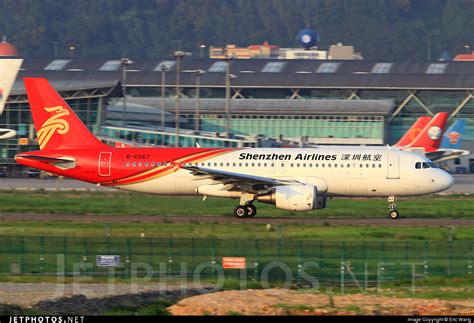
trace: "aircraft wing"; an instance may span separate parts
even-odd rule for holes
[[[214,180],[222,182],[224,184],[230,184],[234,188],[236,187],[245,190],[249,190],[251,191],[259,189],[267,189],[276,186],[302,184],[301,182],[294,180],[283,180],[271,178],[224,171],[193,166],[183,166],[180,168],[190,171],[194,176],[207,177]]]
[[[462,157],[470,154],[470,151],[466,150],[456,149],[438,149],[437,151],[425,153],[425,156],[434,162],[438,162],[445,161]]]

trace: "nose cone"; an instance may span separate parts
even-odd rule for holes
[[[439,187],[440,192],[449,188],[453,185],[454,180],[453,178],[448,172],[444,171],[440,171],[437,180]]]

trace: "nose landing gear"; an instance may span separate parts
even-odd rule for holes
[[[399,213],[396,209],[396,197],[392,196],[390,196],[387,201],[388,201],[390,212],[389,211],[389,216],[390,218],[395,220],[396,219],[399,217]]]

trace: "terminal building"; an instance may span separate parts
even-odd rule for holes
[[[37,148],[22,77],[46,77],[96,135],[144,144],[169,145],[192,146],[196,144],[203,146],[236,147],[327,144],[352,144],[375,145],[394,144],[420,115],[431,115],[443,111],[449,112],[451,121],[460,118],[468,119],[464,143],[464,149],[474,151],[474,61],[402,62],[351,60],[263,59],[227,60],[179,58],[179,63],[173,57],[164,59],[132,59],[134,62],[117,59],[53,58],[37,59],[25,59],[0,120],[0,128],[16,129],[19,137],[0,142],[0,164],[14,165],[14,154]],[[474,157],[471,155],[453,165],[459,171],[474,171]],[[179,120],[179,132],[176,138],[175,120]],[[180,96],[176,99],[178,79]],[[179,105],[179,118],[174,114]]]

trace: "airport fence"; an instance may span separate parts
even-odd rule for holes
[[[282,239],[277,240],[263,239],[248,240],[216,239],[82,237],[62,237],[2,236],[0,247],[0,275],[58,275],[73,276],[80,275],[89,276],[140,277],[187,277],[214,278],[220,275],[258,281],[265,279],[269,281],[279,281],[291,279],[292,283],[310,283],[315,280],[327,282],[352,282],[361,281],[364,285],[390,281],[400,281],[433,276],[454,277],[473,277],[473,241],[339,241],[302,240]],[[231,265],[244,265],[245,269],[226,269],[222,262],[224,257],[239,258]]]

